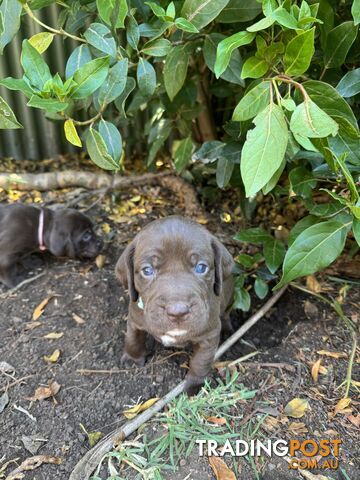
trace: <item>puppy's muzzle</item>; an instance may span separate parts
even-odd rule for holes
[[[165,307],[165,311],[170,321],[179,323],[187,319],[188,316],[190,312],[190,305],[184,302],[169,302]]]

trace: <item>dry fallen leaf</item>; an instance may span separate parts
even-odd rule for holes
[[[96,266],[99,268],[97,269],[101,269],[103,268],[105,264],[106,258],[105,256],[100,254],[100,255],[97,256],[95,260]]]
[[[343,414],[352,412],[352,408],[348,408],[351,402],[351,398],[347,397],[346,398],[342,398],[336,405],[334,411],[334,416],[338,414],[339,413]]]
[[[322,291],[321,286],[314,276],[312,275],[306,277],[306,284],[307,288],[313,292],[318,293],[319,293]]]
[[[276,418],[271,416],[267,416],[265,420],[262,425],[266,430],[271,432],[272,431],[278,426],[279,422],[280,421]]]
[[[350,422],[358,428],[360,428],[360,414],[355,415],[357,416],[351,415],[350,414],[347,418]]]
[[[319,371],[321,364],[322,359],[320,358],[312,365],[311,372],[312,377],[314,382],[317,383],[318,379]]]
[[[80,324],[84,324],[85,322],[85,320],[81,317],[78,315],[74,313],[72,315],[73,320],[77,323]]]
[[[344,352],[334,352],[323,350],[321,350],[316,352],[320,355],[328,356],[336,359],[343,358],[347,358],[347,354]]]
[[[107,223],[103,223],[102,228],[103,232],[106,234],[110,233],[111,229],[111,226]]]
[[[6,478],[6,480],[18,480],[24,478],[24,474],[22,472],[34,470],[39,467],[44,463],[60,465],[62,461],[61,458],[47,455],[39,455],[32,457],[28,458],[21,463],[19,467],[12,471]]]
[[[24,324],[25,331],[26,330],[32,330],[38,327],[42,324],[40,321],[31,321],[33,322],[28,322]]]
[[[124,416],[129,419],[131,419],[137,416],[141,412],[146,410],[159,400],[158,396],[157,398],[152,398],[144,402],[142,402],[136,405],[135,406],[123,411]]]
[[[301,422],[291,422],[288,426],[288,428],[289,432],[296,436],[297,435],[308,433],[308,430],[305,424]]]
[[[56,395],[59,391],[61,387],[56,381],[53,381],[49,380],[48,383],[48,387],[40,387],[36,389],[34,395],[30,397],[25,398],[30,401],[38,401],[43,400]]]
[[[205,419],[209,422],[218,425],[223,425],[227,423],[226,419],[222,417],[209,417]]]
[[[46,362],[55,363],[56,363],[59,358],[61,353],[59,349],[56,349],[52,354],[48,356],[44,356],[43,358]]]
[[[32,320],[35,321],[43,314],[45,308],[49,301],[52,297],[51,296],[46,298],[34,309],[32,316]]]
[[[65,334],[62,332],[52,332],[44,336],[43,337],[43,338],[48,339],[59,339]]]
[[[318,317],[319,313],[318,307],[314,304],[308,300],[307,299],[304,303],[304,311],[306,315],[309,319],[316,317]]]
[[[309,408],[309,404],[307,400],[299,398],[295,398],[289,402],[286,406],[284,410],[284,414],[293,418],[300,418],[304,415],[306,410]]]
[[[208,459],[210,465],[216,477],[216,480],[236,480],[236,477],[232,470],[231,470],[221,458],[214,456],[209,456]]]

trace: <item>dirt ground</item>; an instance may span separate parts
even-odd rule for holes
[[[129,212],[117,211],[115,218],[106,203],[97,204],[88,213],[104,232],[106,264],[100,269],[93,263],[55,259],[48,254],[34,255],[27,260],[28,277],[44,272],[41,277],[7,297],[5,287],[0,288],[0,362],[6,362],[14,368],[14,372],[0,373],[0,396],[6,389],[10,400],[0,415],[0,479],[4,477],[1,465],[15,458],[18,463],[35,454],[57,455],[63,459],[61,465],[45,465],[25,474],[25,479],[48,480],[66,480],[76,464],[89,449],[88,439],[80,424],[89,432],[99,431],[105,434],[124,422],[123,409],[139,400],[164,395],[184,377],[186,371],[180,367],[187,358],[186,353],[167,357],[175,351],[157,345],[154,355],[144,369],[108,374],[111,369],[118,369],[126,324],[127,296],[114,277],[114,265],[123,248],[141,227],[161,215],[181,212],[181,208],[172,207],[174,200],[169,193],[146,187],[120,195],[116,200],[117,204],[132,202],[138,210],[126,217]],[[235,359],[256,350],[258,354],[240,367],[245,387],[258,390],[256,397],[244,405],[244,419],[264,413],[270,414],[264,425],[262,433],[273,438],[341,438],[340,464],[352,480],[360,479],[359,423],[356,416],[360,405],[353,389],[351,411],[332,415],[335,406],[341,395],[337,388],[345,378],[348,358],[351,347],[348,332],[331,308],[294,289],[289,289],[278,303],[223,359]],[[195,453],[183,460],[178,474],[168,476],[174,480],[187,478],[201,480],[214,478],[206,459],[199,459]],[[260,478],[264,480],[293,480],[302,478],[298,472],[290,470],[282,458],[271,458],[261,469]],[[310,410],[300,419],[284,419],[283,408],[295,396],[309,400]],[[230,242],[238,227],[237,223],[223,223],[219,219],[221,213],[214,211],[208,228]],[[28,400],[39,386],[47,386],[49,381],[56,381],[60,386],[59,392],[52,398],[41,401]],[[355,285],[347,292],[345,312],[358,323],[359,288]],[[319,376],[318,384],[313,382],[310,371],[312,364],[321,357],[326,373]],[[241,480],[255,480],[254,472],[247,463],[241,460]],[[48,297],[48,303],[39,319],[35,323],[31,318],[36,307]],[[233,312],[232,319],[234,327],[238,327],[251,313]],[[43,357],[51,354],[57,348],[61,353],[57,363],[46,362]],[[315,353],[321,350],[344,353],[346,358],[335,358]],[[345,480],[339,470],[319,472],[334,479]],[[154,203],[151,209],[137,207],[140,196]],[[359,354],[356,355],[353,379],[359,381]],[[59,339],[45,339],[48,333],[60,333]],[[333,294],[342,284],[331,284]],[[26,436],[42,440],[28,443]],[[16,464],[7,467],[7,475]]]

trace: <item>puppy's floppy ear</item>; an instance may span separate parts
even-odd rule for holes
[[[118,279],[123,286],[128,289],[131,301],[137,301],[139,296],[137,291],[135,287],[134,272],[134,261],[135,247],[135,243],[133,240],[125,249],[118,260],[116,265],[115,272]]]
[[[211,243],[214,255],[215,273],[214,292],[218,297],[222,290],[223,281],[227,279],[231,275],[234,264],[234,261],[230,253],[220,241],[213,236]]]
[[[71,237],[71,229],[68,224],[68,220],[66,217],[61,219],[61,215],[56,215],[50,232],[49,239],[49,249],[52,254],[56,256],[67,256],[71,258],[75,258],[75,251]]]

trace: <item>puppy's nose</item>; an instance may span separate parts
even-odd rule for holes
[[[185,303],[181,302],[174,302],[176,303],[171,303],[166,306],[166,312],[170,319],[179,320],[180,320],[186,315],[190,312],[190,310],[189,306]]]

